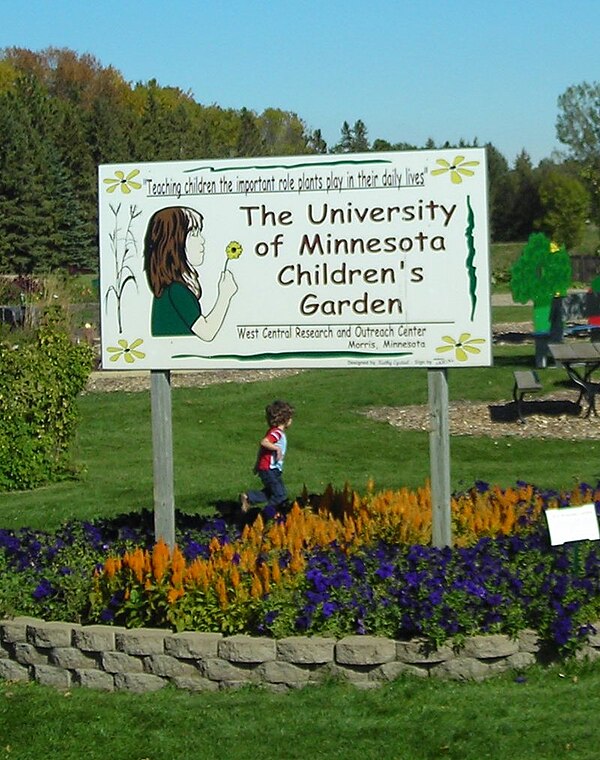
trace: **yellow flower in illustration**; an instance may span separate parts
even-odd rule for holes
[[[466,161],[464,156],[457,155],[451,163],[444,159],[437,159],[436,162],[441,168],[432,170],[431,175],[440,175],[449,172],[452,183],[459,184],[463,182],[463,176],[468,177],[474,175],[474,171],[466,167],[479,166],[480,161]]]
[[[226,248],[226,254],[228,259],[236,259],[240,257],[243,251],[243,247],[239,242],[235,241],[231,241]]]
[[[129,344],[125,339],[118,339],[118,347],[112,346],[108,347],[107,351],[113,355],[110,357],[110,361],[115,362],[124,357],[125,362],[131,364],[137,359],[143,359],[147,355],[143,352],[136,349],[143,343],[143,339],[139,338]]]
[[[468,360],[468,354],[478,354],[481,350],[474,345],[485,343],[485,339],[479,338],[472,338],[470,333],[462,333],[457,341],[452,336],[443,336],[442,339],[446,345],[439,346],[435,349],[437,353],[442,353],[450,351],[455,351],[456,359],[462,362]]]
[[[141,189],[141,184],[133,179],[140,174],[140,170],[134,169],[126,175],[122,170],[115,170],[115,178],[107,178],[102,181],[108,186],[106,191],[109,193],[113,193],[116,189],[120,187],[122,193],[128,194],[133,190]]]
[[[226,247],[226,260],[224,268],[226,271],[229,260],[236,259],[240,257],[243,252],[243,247],[239,242],[235,241],[231,241]]]

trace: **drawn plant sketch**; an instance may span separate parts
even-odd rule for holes
[[[114,264],[115,276],[114,283],[107,288],[105,296],[105,309],[108,310],[109,296],[114,295],[117,307],[117,319],[119,335],[123,333],[122,318],[122,303],[124,291],[129,282],[134,284],[137,291],[137,283],[135,274],[128,262],[131,257],[137,254],[137,242],[132,231],[133,222],[142,212],[134,205],[130,205],[128,210],[129,216],[127,225],[123,234],[119,222],[119,215],[121,211],[121,203],[115,207],[111,204],[110,209],[114,217],[114,226],[109,235]]]

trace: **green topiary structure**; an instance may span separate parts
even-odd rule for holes
[[[532,233],[520,256],[511,269],[511,290],[514,302],[521,303],[533,302],[534,314],[534,332],[539,333],[546,333],[550,331],[550,314],[553,298],[565,295],[572,282],[572,269],[569,255],[564,246],[558,246],[550,241],[544,233]]]

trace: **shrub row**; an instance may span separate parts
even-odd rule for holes
[[[76,398],[84,387],[92,367],[93,353],[88,345],[74,345],[61,327],[59,319],[50,314],[46,316],[33,338],[16,344],[0,342],[0,453],[0,490],[24,490],[73,475],[71,459],[71,446],[77,421]]]

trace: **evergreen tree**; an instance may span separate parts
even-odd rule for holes
[[[320,129],[316,129],[311,132],[308,139],[308,147],[311,152],[317,154],[323,154],[327,153],[327,144],[323,137]]]
[[[240,114],[239,129],[239,134],[237,142],[237,155],[243,157],[260,156],[265,154],[265,146],[259,130],[256,117],[254,113],[243,107]]]
[[[45,96],[36,80],[30,76],[20,76],[13,89],[0,98],[1,130],[2,137],[0,149],[0,234],[1,258],[5,267],[18,273],[31,272],[36,268],[47,269],[53,266],[57,243],[56,232],[57,217],[60,212],[52,203],[58,188],[52,183],[58,170],[55,153],[45,138],[48,132],[52,115]]]
[[[353,135],[352,130],[348,122],[344,121],[341,128],[341,140],[333,147],[332,152],[335,153],[348,153],[352,151],[353,139]]]
[[[366,126],[362,120],[357,120],[352,130],[352,144],[351,148],[352,152],[366,152],[370,150],[370,146],[367,134],[367,130]]]

